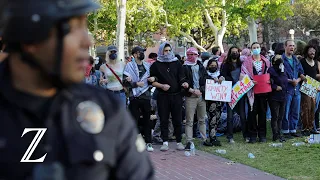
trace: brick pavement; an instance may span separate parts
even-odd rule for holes
[[[204,152],[196,150],[196,156],[191,156],[187,157],[184,155],[184,151],[179,151],[175,150],[176,143],[173,142],[169,143],[170,150],[166,152],[160,152],[160,145],[154,145],[155,152],[149,153],[154,165],[156,173],[156,180],[185,180],[189,179],[202,180],[284,180],[281,178],[245,165],[231,162],[231,161],[218,156],[217,156]]]

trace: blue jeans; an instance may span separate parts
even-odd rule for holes
[[[126,104],[127,100],[125,92],[116,91],[112,91],[108,90],[111,92],[113,92],[113,93],[117,99],[118,99],[120,104],[122,107],[126,107]]]
[[[270,107],[268,102],[267,108],[267,112],[266,115],[268,116],[265,118],[271,120],[271,112]]]
[[[297,95],[293,95],[287,94],[286,97],[286,101],[287,99],[285,114],[284,118],[282,122],[282,133],[296,133],[297,127],[299,121],[300,115],[300,109],[301,95],[299,92]]]

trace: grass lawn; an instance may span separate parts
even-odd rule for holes
[[[320,145],[310,145],[295,147],[291,144],[295,142],[300,142],[305,140],[305,138],[297,138],[289,140],[285,143],[283,143],[283,147],[269,147],[269,144],[272,143],[271,134],[271,130],[270,123],[268,123],[267,126],[268,131],[267,136],[267,143],[262,144],[262,143],[251,144],[245,143],[240,132],[234,135],[234,139],[236,142],[234,145],[228,144],[225,136],[219,137],[219,139],[222,143],[222,147],[214,147],[197,146],[201,142],[195,142],[198,149],[217,155],[218,155],[236,162],[244,164],[290,180],[320,180]],[[225,154],[219,154],[215,152],[218,149],[224,149],[228,152]],[[255,155],[255,159],[249,159],[247,154],[251,152]]]

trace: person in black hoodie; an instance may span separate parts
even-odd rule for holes
[[[168,135],[169,131],[168,128],[169,118],[170,112],[172,117],[172,122],[174,126],[174,132],[176,137],[177,145],[177,150],[184,150],[185,147],[181,143],[182,111],[182,96],[181,94],[182,88],[188,89],[189,85],[186,80],[181,63],[178,60],[173,54],[171,45],[167,42],[163,42],[165,43],[161,44],[158,53],[158,57],[157,61],[152,64],[150,70],[150,77],[155,77],[156,81],[152,85],[157,88],[158,92],[157,103],[160,119],[161,135],[163,140],[163,144],[160,149],[161,151],[165,151],[169,150],[168,141]]]
[[[221,74],[225,79],[227,81],[232,81],[233,85],[237,83],[239,80],[240,75],[241,71],[241,66],[242,64],[240,58],[240,50],[237,46],[233,46],[229,49],[228,53],[227,58],[221,70]],[[245,110],[245,96],[243,96],[238,102],[236,106],[235,106],[232,110],[228,104],[227,107],[227,138],[229,143],[234,143],[233,134],[233,114],[236,113],[240,116],[241,121],[241,125],[243,136],[246,142],[249,142],[249,138],[246,119]]]
[[[281,55],[275,55],[272,60],[272,64],[273,66],[268,69],[268,73],[270,74],[272,91],[273,92],[269,93],[269,98],[268,98],[271,111],[271,125],[273,136],[273,141],[275,141],[279,139],[280,142],[285,142],[284,138],[280,133],[282,122],[283,116],[284,118],[286,100],[285,102],[285,99],[287,90],[288,78],[285,72],[283,61]]]

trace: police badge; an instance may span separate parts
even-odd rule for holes
[[[103,112],[100,106],[94,102],[92,101],[85,101],[80,103],[79,103],[77,107],[77,120],[80,124],[81,128],[85,131],[92,134],[97,134],[101,132],[104,126],[105,121],[105,117]]]

